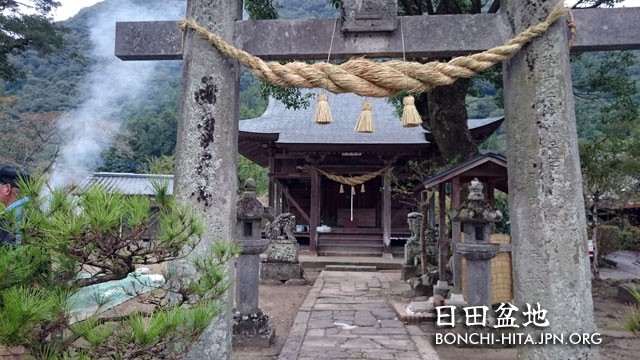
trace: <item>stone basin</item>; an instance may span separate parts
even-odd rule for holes
[[[456,246],[456,251],[462,255],[468,260],[477,260],[475,261],[484,260],[489,260],[496,256],[500,248],[500,244],[490,244],[486,243],[482,244],[464,243],[458,243]]]
[[[238,239],[237,244],[241,246],[242,250],[241,254],[246,255],[256,254],[260,254],[266,251],[269,245],[269,239],[249,240],[242,240]]]

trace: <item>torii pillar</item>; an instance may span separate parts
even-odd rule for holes
[[[596,330],[593,313],[582,184],[569,59],[568,30],[565,21],[558,21],[542,36],[526,46],[512,58],[503,64],[504,75],[505,111],[507,134],[509,202],[511,226],[515,305],[522,311],[526,303],[534,305],[539,302],[541,308],[548,311],[546,317],[550,326],[543,328],[528,326],[520,330],[533,334],[543,332],[566,335],[575,332],[593,334]],[[502,8],[508,15],[515,32],[521,31],[529,25],[544,19],[558,1],[539,0],[504,0]],[[518,359],[592,359],[597,357],[597,345],[566,345],[532,346],[518,346]]]
[[[193,32],[186,32],[184,37],[181,111],[178,124],[175,165],[175,180],[174,193],[178,200],[189,202],[203,215],[206,226],[202,241],[194,252],[194,256],[206,254],[214,241],[236,241],[237,151],[239,80],[239,66],[236,61],[227,58]],[[186,359],[231,359],[232,327],[231,307],[234,292],[232,288],[219,305],[225,307],[223,312],[192,347]],[[186,16],[194,19],[228,41],[232,41],[235,21],[241,19],[241,1],[231,0],[188,0]]]

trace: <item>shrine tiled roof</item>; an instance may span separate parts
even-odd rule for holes
[[[143,174],[121,173],[97,172],[90,175],[80,184],[80,188],[86,189],[94,185],[101,186],[111,192],[118,192],[127,195],[155,195],[156,193],[154,186],[155,183],[167,183],[169,194],[173,194],[173,175]]]
[[[502,155],[492,152],[487,152],[470,159],[469,159],[424,180],[414,188],[414,192],[418,192],[424,189],[435,187],[439,184],[449,182],[455,177],[459,177],[464,181],[469,181],[474,178],[478,178],[483,182],[492,181],[497,189],[508,194],[508,184],[507,159]]]
[[[329,93],[329,105],[331,109],[333,120],[331,124],[321,125],[315,123],[314,116],[316,105],[315,96],[310,99],[310,105],[305,109],[287,109],[283,103],[271,98],[264,114],[257,118],[240,121],[239,128],[242,136],[265,134],[277,135],[276,144],[429,144],[430,133],[421,127],[406,128],[402,127],[395,107],[383,98],[367,98],[373,105],[372,110],[374,133],[359,133],[354,131],[355,124],[361,111],[361,105],[365,98],[349,93],[336,95]],[[468,122],[470,130],[501,121],[502,117],[485,119],[470,119]]]

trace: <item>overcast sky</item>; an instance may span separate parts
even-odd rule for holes
[[[53,12],[54,20],[59,21],[65,20],[75,15],[80,9],[94,5],[94,4],[103,1],[101,0],[58,0],[62,5]]]

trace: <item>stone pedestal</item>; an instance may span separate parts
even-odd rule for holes
[[[471,306],[481,305],[492,306],[492,296],[491,265],[490,260],[497,255],[499,248],[499,244],[475,244],[459,243],[456,250],[467,260],[466,285],[467,291],[467,300]]]
[[[262,283],[279,283],[294,284],[298,285],[306,283],[303,269],[299,262],[299,245],[296,239],[293,235],[293,227],[295,224],[295,216],[289,213],[283,213],[278,216],[271,222],[267,224],[266,231],[269,237],[269,246],[266,252],[267,257],[261,265],[260,274],[260,279]]]
[[[233,312],[233,344],[268,347],[272,344],[275,332],[268,324],[268,317],[258,308],[259,292],[259,280],[260,260],[259,255],[269,247],[269,240],[261,238],[260,224],[262,217],[266,212],[264,208],[255,196],[255,183],[252,179],[248,179],[245,184],[245,191],[237,205],[237,243],[242,249],[236,264],[235,302],[236,306]]]
[[[269,317],[258,308],[259,292],[259,254],[265,250],[268,245],[267,239],[256,241],[238,241],[243,248],[243,250],[236,263],[236,307],[233,313],[233,337],[232,341],[235,346],[239,345],[269,347],[273,342],[275,330],[269,327],[268,321]]]
[[[235,311],[233,315],[233,320],[234,324],[233,331],[233,346],[271,347],[275,336],[275,329],[269,328],[269,317],[260,310],[252,313],[242,313],[239,311]]]
[[[433,291],[434,295],[439,295],[443,297],[444,298],[448,298],[449,295],[453,288],[449,285],[447,281],[444,281],[438,280],[436,285],[434,285]]]
[[[236,298],[236,309],[245,314],[254,312],[258,309],[259,287],[259,268],[260,260],[259,258],[260,250],[267,247],[267,241],[263,240],[255,247],[245,241],[238,241],[239,245],[243,246],[243,251],[236,261],[236,284],[235,288]]]
[[[280,263],[299,263],[298,253],[299,254],[299,243],[281,237],[274,240],[272,240],[266,252],[267,256],[267,262]]]
[[[303,279],[304,275],[302,266],[298,263],[275,263],[265,262],[261,264],[260,274],[260,278],[263,282],[271,280],[276,281],[284,282],[293,279]]]
[[[304,271],[298,260],[298,254],[299,246],[297,242],[293,242],[288,239],[280,237],[271,242],[268,248],[266,260],[261,264],[260,273],[260,279],[263,283],[267,283],[276,281],[285,282],[292,280],[300,280],[304,281]]]

